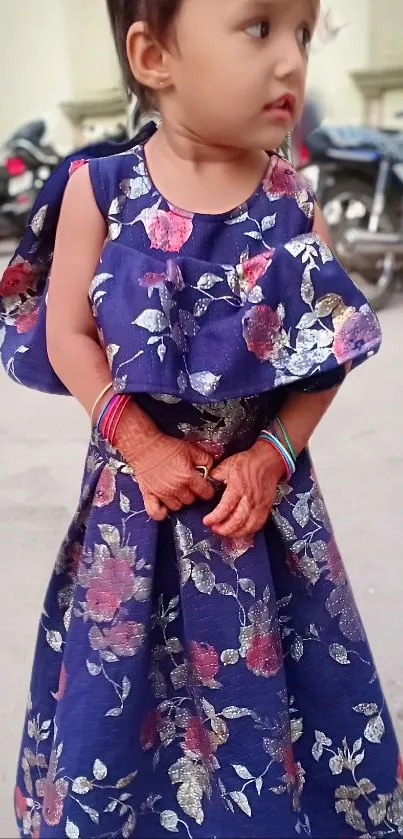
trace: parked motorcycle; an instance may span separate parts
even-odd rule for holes
[[[52,147],[43,143],[46,130],[46,125],[43,119],[25,124],[7,139],[0,152],[0,239],[13,239],[20,238],[24,230],[36,197],[43,185],[60,161],[60,157]]]
[[[305,139],[306,156],[301,171],[313,186],[327,222],[338,257],[353,278],[361,288],[375,309],[383,308],[388,302],[397,285],[399,274],[403,268],[403,136],[400,132],[384,131],[370,128],[322,126]]]

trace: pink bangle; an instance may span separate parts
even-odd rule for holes
[[[120,405],[113,423],[111,426],[108,438],[108,441],[113,448],[116,434],[118,428],[124,413],[127,407],[131,400],[131,396],[125,396],[121,401]]]
[[[109,440],[108,436],[110,429],[111,423],[115,415],[117,409],[120,403],[121,396],[115,395],[110,401],[107,407],[107,409],[103,417],[100,430],[105,440]]]

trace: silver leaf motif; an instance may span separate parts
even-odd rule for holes
[[[79,829],[68,817],[65,830],[67,839],[79,839],[80,835]]]
[[[363,703],[353,708],[354,711],[368,717],[377,714],[379,709],[377,703]]]
[[[92,783],[85,777],[77,777],[73,782],[72,788],[73,792],[80,795],[84,795],[90,792],[92,788]]]
[[[178,827],[179,820],[177,815],[174,811],[166,810],[160,814],[160,823],[163,828],[169,832],[175,833],[179,832]]]
[[[63,644],[62,636],[58,631],[50,630],[52,631],[47,631],[46,635],[46,639],[49,646],[56,652],[61,652]]]
[[[130,839],[134,832],[136,827],[137,820],[136,816],[134,812],[132,812],[127,820],[123,826],[122,831],[122,839]]]
[[[48,205],[44,205],[44,206],[40,208],[33,218],[30,225],[33,233],[38,237],[42,232],[46,217],[48,208]]]
[[[247,593],[251,594],[251,596],[255,598],[256,594],[256,587],[254,582],[250,579],[246,578],[243,578],[239,580],[239,584],[243,591]]]
[[[133,325],[143,328],[152,333],[161,333],[165,331],[169,325],[166,316],[158,310],[146,309],[141,314],[134,322]]]
[[[380,744],[382,740],[385,733],[385,726],[381,716],[379,715],[369,721],[365,729],[364,735],[367,740],[368,741],[375,744]]]
[[[291,655],[294,661],[299,662],[303,656],[304,650],[304,645],[302,639],[298,637],[291,647]]]
[[[311,278],[310,272],[308,269],[304,269],[303,278],[301,288],[301,295],[303,302],[309,305],[313,302],[314,296],[314,287]]]
[[[212,372],[204,371],[189,376],[190,385],[194,391],[206,397],[211,396],[216,390],[221,380],[221,376],[214,375]]]
[[[200,298],[196,303],[194,309],[194,317],[199,318],[203,316],[207,312],[210,305],[212,301],[208,299]]]
[[[261,226],[262,231],[265,232],[270,229],[271,229],[275,226],[276,222],[277,215],[275,212],[275,214],[268,216],[267,216],[262,219]]]
[[[257,285],[256,285],[249,294],[248,297],[248,302],[255,304],[259,304],[259,303],[263,302],[264,298],[263,292],[261,287]]]
[[[215,584],[215,576],[208,565],[205,563],[200,563],[194,567],[192,574],[192,578],[197,589],[202,593],[211,595],[214,590]]]
[[[235,791],[237,792],[231,792],[230,795],[231,799],[236,803],[243,813],[250,817],[252,816],[251,808],[248,800],[245,794],[241,792]]]
[[[317,301],[315,308],[315,312],[319,318],[329,317],[333,312],[339,305],[342,301],[342,298],[336,294],[331,293]]]
[[[227,649],[222,652],[221,657],[221,662],[226,666],[234,665],[238,663],[239,659],[239,651],[234,649]]]
[[[333,775],[338,775],[343,772],[344,764],[343,757],[340,755],[336,755],[330,759],[329,764],[330,769]]]
[[[183,310],[179,310],[179,321],[182,328],[186,336],[191,337],[195,336],[199,330],[199,326],[190,312]]]
[[[109,225],[109,238],[113,241],[114,241],[119,238],[120,235],[122,230],[122,224],[120,223],[114,222],[110,224]]]
[[[329,653],[331,657],[338,663],[342,665],[348,665],[351,663],[348,657],[348,653],[345,647],[341,645],[337,644],[332,644],[329,648]]]
[[[104,780],[107,776],[108,772],[106,767],[100,759],[96,759],[94,763],[93,769],[93,773],[96,780],[100,781]]]
[[[111,525],[98,525],[101,535],[103,539],[106,543],[112,550],[116,549],[120,547],[120,536],[119,532],[117,528]]]
[[[161,363],[164,361],[166,355],[167,349],[164,343],[160,343],[157,349],[157,353]]]
[[[230,706],[225,708],[222,712],[222,716],[227,719],[232,720],[240,719],[246,717],[251,716],[251,711],[246,708],[241,708],[234,706]]]
[[[135,179],[125,179],[119,184],[119,188],[126,197],[130,199],[137,199],[149,193],[151,189],[151,184],[148,178],[143,177],[139,177]]]
[[[239,777],[243,780],[252,780],[253,776],[245,766],[241,765],[234,765],[233,763],[233,768],[238,776]]]
[[[119,214],[124,207],[127,199],[123,196],[119,196],[113,200],[110,206],[109,210],[108,215],[111,216]]]
[[[210,273],[207,273],[202,275],[199,279],[197,283],[197,288],[202,291],[208,291],[212,289],[216,284],[223,282],[223,278]]]

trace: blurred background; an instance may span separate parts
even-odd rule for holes
[[[368,631],[400,737],[403,741],[403,669],[401,656],[403,575],[403,442],[403,361],[401,280],[403,269],[403,0],[323,0],[322,14],[311,55],[306,110],[292,142],[293,161],[313,187],[324,210],[338,256],[379,312],[384,332],[384,348],[380,355],[348,380],[313,441],[314,456],[344,556]],[[117,142],[134,134],[144,118],[123,91],[103,0],[0,0],[0,270],[5,267],[23,230],[40,189],[62,157],[81,146],[107,137]],[[73,400],[46,396],[23,390],[0,376],[0,590],[2,598],[2,620],[0,716],[2,747],[0,754],[0,838],[13,837],[12,790],[37,624],[45,589],[60,542],[76,506],[88,432],[88,421]]]

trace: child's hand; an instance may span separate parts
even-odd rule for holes
[[[135,470],[135,476],[142,494],[146,511],[151,518],[157,521],[165,519],[170,511],[178,511],[184,506],[190,505],[198,498],[209,500],[213,497],[214,491],[212,487],[197,470],[197,466],[211,468],[214,462],[211,456],[194,444],[159,433],[151,441],[147,441],[141,454],[137,456],[132,464]]]
[[[258,440],[250,450],[230,457],[213,471],[211,477],[224,483],[227,487],[221,500],[216,509],[204,519],[204,524],[219,536],[237,538],[254,535],[263,528],[266,523],[276,499],[278,485],[285,471],[281,456],[265,441]]]

